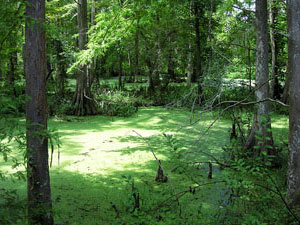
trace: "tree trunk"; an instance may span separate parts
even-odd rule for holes
[[[11,87],[13,92],[14,97],[17,97],[17,94],[15,84],[16,74],[17,58],[17,52],[16,50],[14,51],[10,54],[10,69],[9,80],[8,78],[9,82],[9,87]]]
[[[194,75],[193,74],[193,55],[192,44],[191,39],[189,39],[188,54],[188,66],[187,70],[188,68],[187,75],[187,86],[191,86],[191,84],[193,80]],[[192,6],[193,1],[191,1],[190,4],[190,17],[192,14]]]
[[[57,40],[56,42],[57,60],[57,73],[56,77],[58,89],[58,95],[60,98],[64,98],[65,96],[65,88],[64,90],[65,84],[66,72],[65,61],[64,63],[65,57],[60,53],[64,53],[63,52],[62,44],[60,40]]]
[[[128,61],[129,73],[129,78],[130,82],[133,82],[134,80],[134,75],[133,77],[134,74],[132,70],[131,58],[130,49],[128,49],[127,57]]]
[[[41,134],[47,130],[46,93],[46,41],[44,28],[45,14],[45,0],[30,0],[26,6],[25,55],[26,92],[29,99],[26,103],[26,116],[27,130],[26,134],[27,142],[27,175],[28,211],[28,216],[29,224],[36,225],[36,224],[53,225],[51,196],[50,183],[48,160],[48,141],[46,136]]]
[[[274,30],[274,23],[275,17],[277,13],[276,12],[275,5],[274,7],[275,2],[274,0],[270,0],[269,14],[270,24],[270,41],[272,57],[271,63],[271,67],[270,86],[270,97],[273,98],[275,97],[275,86],[278,85],[278,79],[276,75],[277,71],[276,72],[277,63],[277,59],[276,44]]]
[[[288,62],[287,61],[288,66],[287,64],[287,70],[285,82],[282,98],[282,102],[286,104],[288,104],[289,97],[289,93],[290,79],[290,67],[289,69],[290,65],[289,67],[290,63]],[[289,60],[291,60],[290,58]]]
[[[168,78],[169,78],[173,81],[177,80],[176,79],[175,72],[175,65],[174,54],[175,56],[174,42],[173,40],[174,38],[172,33],[169,37],[169,41],[170,47],[169,45],[168,60]]]
[[[95,12],[96,14],[95,7],[95,2],[92,2],[91,5],[91,25],[95,25]]]
[[[298,0],[288,0],[287,3],[288,27],[288,52],[289,64],[290,90],[289,101],[290,105],[289,126],[289,149],[288,168],[288,172],[287,183],[288,181],[287,198],[291,206],[300,206],[300,143],[300,103],[299,105],[300,97],[300,30],[300,14],[299,16],[300,8],[300,4]]]
[[[121,46],[119,42],[119,64],[118,79],[118,85],[120,90],[122,87],[122,79],[123,69],[122,65],[123,61],[122,51],[122,47]]]
[[[94,104],[92,95],[90,90],[91,86],[91,80],[88,69],[87,65],[82,65],[84,66],[80,66],[77,72],[76,89],[75,94],[73,99],[73,103],[75,108],[73,113],[78,116],[93,115],[97,113],[97,111]],[[78,17],[79,35],[78,42],[79,46],[79,50],[83,50],[86,48],[87,40],[87,0],[78,0]]]
[[[135,63],[134,77],[134,81],[136,82],[139,75],[139,19],[137,19],[136,29],[135,40],[135,45],[134,49],[135,53],[135,58],[134,65]]]
[[[194,0],[194,5],[195,21],[194,25],[195,27],[195,31],[196,37],[195,42],[196,46],[195,63],[195,80],[191,80],[193,81],[197,81],[198,83],[198,90],[199,102],[197,103],[201,104],[201,98],[203,90],[202,89],[202,74],[201,55],[201,47],[200,28],[200,17],[203,12],[204,11],[200,8],[200,4],[199,0]]]
[[[256,90],[255,92],[257,101],[261,101],[269,97],[268,66],[268,35],[267,6],[267,0],[256,0],[256,30],[257,34],[256,47],[257,51],[256,52]],[[252,128],[251,133],[248,140],[247,147],[254,150],[254,147],[260,147],[255,149],[255,156],[261,155],[262,152],[266,152],[270,155],[276,155],[276,150],[275,152],[271,128],[271,122],[269,114],[269,101],[264,101],[257,104],[256,111]],[[261,138],[256,138],[259,136]]]
[[[159,36],[159,28],[158,30],[159,22],[159,18],[160,17],[156,16],[156,24],[157,28],[156,28],[155,47],[154,45],[155,52],[155,56],[154,63],[151,63],[151,60],[149,56],[147,60],[148,61],[149,75],[149,84],[148,89],[150,93],[150,95],[154,94],[155,92],[156,87],[160,86],[160,81],[161,63],[161,50]]]
[[[249,35],[247,32],[247,50],[248,64],[248,68],[249,84],[249,92],[253,91],[252,90],[252,71],[251,56],[251,44],[249,39]]]
[[[192,50],[192,44],[193,43],[189,42],[188,60],[188,64],[187,79],[187,86],[191,86],[192,80],[193,68],[192,63],[193,65]]]

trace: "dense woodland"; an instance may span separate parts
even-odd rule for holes
[[[0,224],[64,225],[69,224],[300,224],[300,13],[300,2],[295,0],[43,0],[0,0]]]

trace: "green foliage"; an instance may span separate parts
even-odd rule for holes
[[[100,114],[112,116],[122,116],[127,117],[133,115],[138,110],[138,106],[140,105],[143,100],[129,95],[129,92],[127,92],[120,90],[116,90],[118,89],[112,90],[102,89],[102,93],[98,96],[97,96],[96,100],[98,104],[98,107]]]
[[[14,190],[0,189],[0,223],[3,224],[7,225],[22,224],[26,219],[24,215],[26,215],[26,205],[24,201],[25,200],[21,200],[16,190]]]
[[[74,107],[70,98],[58,98],[57,95],[48,95],[47,101],[48,107],[47,107],[49,116],[50,115],[51,116],[57,115],[55,116],[68,115],[72,115],[73,110],[73,106]]]
[[[227,216],[220,220],[224,223],[237,224],[284,224],[287,217],[290,217],[289,209],[287,207],[284,198],[284,194],[286,187],[282,179],[285,170],[273,170],[265,165],[271,165],[272,159],[270,159],[259,157],[253,158],[251,159],[247,158],[247,159],[240,158],[232,161],[232,166],[230,169],[226,169],[227,175],[225,178],[228,188],[228,201],[230,202],[225,208]],[[296,218],[290,218],[291,222]]]
[[[227,199],[227,203],[224,207],[225,215],[221,217],[221,222],[225,224],[285,224],[288,218],[289,224],[296,224],[296,218],[291,215],[291,210],[285,200],[285,194],[286,186],[285,182],[286,164],[280,157],[286,157],[286,149],[281,149],[277,148],[277,154],[275,159],[273,155],[268,155],[266,151],[261,151],[261,146],[263,140],[259,131],[255,134],[258,142],[254,149],[247,149],[245,146],[249,120],[243,112],[239,114],[235,112],[233,116],[236,131],[235,136],[231,141],[231,145],[224,148],[224,160],[229,167],[225,169],[222,177],[226,182],[228,188]],[[282,168],[274,167],[274,162],[282,161]],[[285,154],[281,154],[284,150]],[[262,120],[267,121],[264,118]],[[282,146],[279,142],[278,144]]]
[[[25,97],[22,95],[21,95],[17,97],[10,96],[6,94],[0,93],[0,115],[17,115],[21,113],[25,112]]]
[[[230,101],[244,101],[248,102],[255,101],[255,96],[253,91],[249,91],[249,88],[247,87],[239,86],[241,87],[229,86],[222,89],[221,94],[220,100],[221,102]]]

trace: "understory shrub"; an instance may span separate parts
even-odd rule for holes
[[[74,105],[72,103],[71,97],[67,98],[59,98],[55,95],[48,95],[47,100],[47,107],[48,113],[50,116],[59,115],[57,116],[64,115],[72,115]]]
[[[233,116],[235,127],[230,129],[231,144],[223,148],[224,151],[223,162],[226,167],[222,174],[228,188],[227,199],[228,204],[224,206],[225,212],[220,222],[224,224],[299,224],[300,213],[288,207],[288,203],[285,199],[286,184],[285,180],[287,169],[286,161],[280,158],[286,158],[287,149],[277,148],[278,154],[276,157],[268,154],[264,151],[259,154],[252,153],[260,146],[254,146],[254,150],[245,148],[245,144],[249,127],[249,120],[241,112]],[[281,167],[273,167],[275,161],[281,162]],[[233,129],[235,132],[233,136]],[[278,144],[282,147],[285,146]]]

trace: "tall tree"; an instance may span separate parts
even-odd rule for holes
[[[268,62],[268,23],[267,0],[256,0],[256,34],[257,32],[256,47],[257,51],[256,52],[256,89],[255,94],[258,102],[254,119],[251,132],[248,140],[247,147],[253,149],[255,145],[257,147],[256,155],[260,155],[264,150],[269,154],[274,155],[275,153],[272,134],[271,129],[271,122],[269,114],[269,102],[265,100],[269,97]]]
[[[135,41],[134,48],[134,52],[135,56],[134,61],[135,59],[134,63],[135,67],[134,72],[134,81],[136,82],[139,75],[139,20],[141,19],[137,18],[136,23]]]
[[[270,43],[272,56],[271,59],[271,74],[270,79],[271,77],[270,86],[270,97],[273,98],[277,97],[279,96],[278,89],[279,84],[278,82],[277,71],[278,73],[277,66],[277,44],[276,42],[274,28],[275,24],[275,20],[278,13],[277,12],[278,10],[276,4],[277,2],[274,0],[270,0],[269,14],[270,24]]]
[[[25,52],[26,95],[30,98],[26,103],[27,140],[27,160],[28,206],[28,210],[29,224],[37,224],[50,225],[54,224],[51,209],[52,209],[50,183],[48,160],[48,141],[45,132],[47,128],[46,99],[46,41],[44,28],[45,14],[45,0],[28,0],[28,4],[26,5]]]
[[[300,97],[300,31],[300,14],[299,16],[300,8],[300,2],[297,0],[287,0],[288,30],[288,53],[290,85],[289,90],[290,90],[289,99],[290,106],[289,135],[289,148],[288,171],[288,183],[287,198],[292,206],[300,206],[300,144],[300,103],[299,105]]]
[[[75,110],[74,114],[80,116],[88,115],[92,115],[97,113],[93,100],[92,94],[90,89],[91,87],[91,78],[88,70],[88,66],[86,65],[80,65],[77,71],[76,89],[74,97],[73,102],[75,106]],[[79,35],[78,39],[79,51],[86,49],[86,45],[88,40],[87,35],[88,28],[87,23],[87,0],[78,0],[78,13],[78,17],[77,15],[78,21]]]
[[[202,71],[201,58],[201,50],[200,23],[200,17],[203,12],[203,11],[201,8],[201,6],[199,0],[194,0],[194,10],[195,20],[194,24],[195,34],[195,44],[196,48],[195,57],[195,76],[192,81],[192,82],[196,82],[197,79],[200,79]],[[201,85],[200,80],[198,84]],[[200,92],[199,94],[201,94]]]

